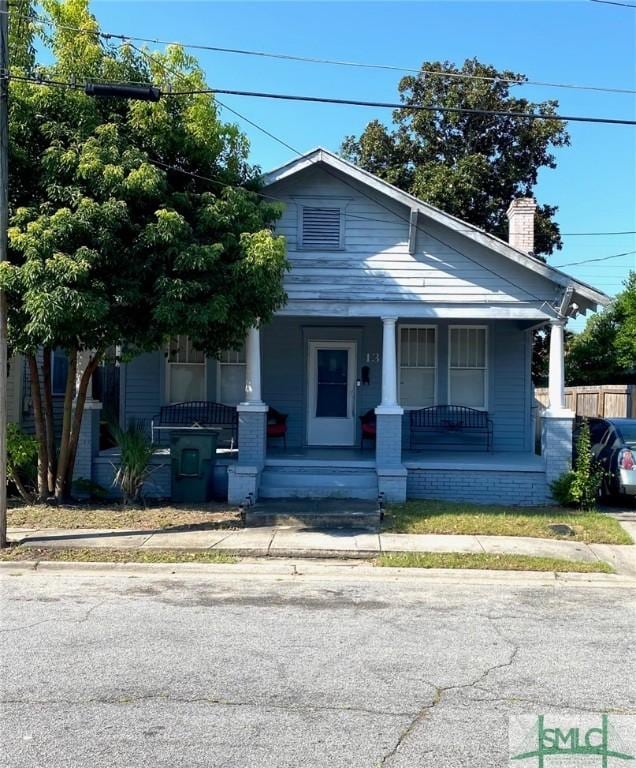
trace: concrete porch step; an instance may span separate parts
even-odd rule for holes
[[[373,470],[335,471],[316,471],[314,467],[309,471],[300,472],[295,469],[290,470],[281,467],[273,469],[266,468],[261,477],[259,492],[260,498],[298,498],[321,499],[335,498],[342,499],[364,499],[372,501],[377,499],[378,491],[377,475]]]
[[[379,530],[381,514],[376,502],[357,499],[290,499],[286,498],[261,501],[246,510],[245,522],[247,527],[286,526],[328,530],[344,528],[348,529]]]

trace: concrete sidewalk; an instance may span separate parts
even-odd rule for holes
[[[636,546],[595,544],[561,540],[503,536],[406,534],[360,532],[347,529],[328,531],[279,527],[265,527],[234,530],[201,530],[159,531],[76,529],[9,529],[9,539],[27,546],[65,548],[170,549],[221,551],[256,557],[308,557],[369,558],[384,552],[452,552],[531,555],[590,562],[598,560],[608,562],[621,574],[636,578]],[[636,522],[620,520],[622,525],[636,538]]]

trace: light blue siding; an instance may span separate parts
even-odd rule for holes
[[[264,401],[269,405],[288,415],[288,445],[298,447],[306,445],[308,369],[307,349],[309,341],[355,341],[357,346],[356,377],[361,379],[362,366],[368,365],[370,369],[370,383],[355,388],[356,443],[359,442],[359,416],[380,403],[381,362],[373,362],[374,355],[381,354],[382,334],[381,320],[369,319],[346,321],[292,318],[277,318],[261,332],[262,354],[262,392]]]
[[[409,210],[403,205],[331,169],[312,167],[268,187],[268,193],[285,201],[286,209],[275,230],[286,237],[291,270],[285,278],[285,287],[290,300],[359,301],[417,301],[450,304],[482,304],[508,306],[556,300],[556,287],[549,280],[422,215],[418,217],[414,253],[409,250]],[[303,250],[298,237],[299,208],[304,204],[329,206],[329,200],[344,207],[344,249],[335,251]]]
[[[381,396],[382,324],[380,319],[357,319],[345,320],[310,318],[277,317],[261,331],[262,359],[262,392],[264,401],[272,407],[288,415],[287,443],[292,448],[307,445],[308,341],[356,341],[356,378],[362,379],[362,366],[369,366],[370,384],[355,387],[355,444],[359,444],[359,416],[380,404]],[[518,322],[501,320],[485,323],[488,329],[488,411],[493,423],[493,449],[497,451],[529,451],[532,445],[531,416],[529,334]],[[122,380],[125,419],[136,418],[151,422],[164,400],[165,363],[163,354],[159,352],[140,356],[126,366],[126,373]],[[434,324],[437,328],[437,404],[448,403],[448,335],[453,323],[440,321]],[[211,359],[208,363],[208,399],[216,400],[216,362]],[[409,448],[408,410],[403,417],[403,447]],[[471,442],[467,437],[465,447],[470,448]]]
[[[163,355],[159,352],[141,354],[125,365],[125,373],[122,377],[122,392],[121,405],[123,426],[127,425],[131,419],[140,419],[147,423],[149,430],[152,419],[158,414],[161,403],[163,388]]]

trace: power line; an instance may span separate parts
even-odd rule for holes
[[[567,263],[558,265],[553,265],[558,268],[577,265],[584,264],[592,262],[600,262],[625,256],[629,255],[636,254],[636,249],[631,251],[625,252],[608,256],[587,259],[580,261]]]
[[[593,2],[601,4],[605,4],[624,7],[632,8],[636,8],[636,5],[622,2],[618,2],[617,0],[590,0]]]
[[[453,72],[392,65],[304,56],[247,49],[226,47],[166,40],[164,39],[98,31],[55,22],[38,15],[28,16],[12,13],[12,15],[38,22],[46,25],[84,34],[90,34],[105,40],[117,39],[123,42],[133,41],[158,45],[172,45],[194,50],[241,55],[307,63],[412,73],[429,77],[439,77],[507,83],[513,85],[526,85],[555,88],[586,90],[600,92],[634,94],[636,90],[602,86],[596,86],[502,77]]]
[[[215,179],[180,168],[149,157],[149,161],[158,166],[226,187],[231,187],[253,193],[262,197],[285,203],[284,199],[271,196],[236,185],[231,185],[220,179]],[[449,244],[415,224],[416,230],[420,231],[482,267],[496,276],[502,279],[543,304],[547,303],[547,299],[542,299],[521,286],[455,248]],[[253,121],[225,105],[220,105],[245,120],[269,137],[278,142],[298,155],[302,156],[301,152]],[[397,214],[392,210],[344,179],[338,179],[343,183],[385,208],[388,212],[410,224],[410,220]],[[636,250],[611,256],[560,265],[548,265],[557,268],[595,261],[601,261],[635,253]],[[182,77],[182,73],[178,73],[163,63],[155,59],[148,54],[133,46],[138,51],[161,66],[167,71]],[[57,81],[36,80],[37,84],[68,85]],[[360,220],[375,221],[382,223],[382,220],[358,216],[351,216]],[[338,178],[328,169],[324,170],[333,177]],[[29,78],[19,78],[27,81]]]
[[[559,233],[563,236],[602,236],[623,235],[627,235],[636,234],[636,230],[632,230],[630,231],[618,231],[596,232],[569,232]]]
[[[163,95],[171,97],[187,96],[201,94],[223,94],[239,96],[301,102],[323,103],[330,104],[419,111],[508,117],[532,120],[557,120],[567,122],[574,122],[625,125],[636,125],[636,120],[582,116],[517,112],[500,110],[491,110],[456,107],[445,107],[430,105],[409,105],[402,103],[372,101],[313,96],[214,88],[186,91],[172,91]]]

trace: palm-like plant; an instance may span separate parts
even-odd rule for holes
[[[152,471],[150,463],[153,452],[153,446],[146,433],[143,421],[139,420],[131,420],[125,430],[118,425],[111,425],[110,430],[116,443],[120,450],[120,462],[113,480],[113,485],[119,488],[122,494],[124,504],[136,504],[143,503],[142,491],[144,483]]]

